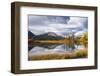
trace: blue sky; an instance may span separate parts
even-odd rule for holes
[[[64,36],[66,33],[70,32],[74,32],[76,36],[77,35],[80,35],[88,30],[88,18],[86,17],[81,17],[67,16],[47,16],[33,15],[29,15],[28,20],[29,18],[28,22],[29,20],[29,25],[28,30],[29,30],[35,34],[37,35],[49,32],[55,32],[56,34]]]

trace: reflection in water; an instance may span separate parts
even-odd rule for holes
[[[76,50],[84,48],[84,46],[82,45],[75,45],[74,43],[74,45],[60,44],[41,44],[43,45],[40,44],[38,45],[34,45],[30,47],[28,47],[29,49],[28,48],[29,54],[30,55],[36,55],[48,53],[55,52],[59,53],[64,52],[68,51],[66,52],[72,52]]]

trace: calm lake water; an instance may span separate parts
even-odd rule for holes
[[[76,51],[80,49],[84,49],[84,46],[82,45],[74,45],[76,44],[72,45],[69,45],[65,44],[67,45],[63,44],[44,44],[46,45],[43,44],[41,45],[36,45],[29,47],[28,46],[28,50],[29,56],[35,55],[39,55],[53,53],[61,53],[68,52],[72,52]]]

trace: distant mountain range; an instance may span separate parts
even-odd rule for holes
[[[28,31],[28,39],[30,39],[36,35],[34,34],[30,31]]]
[[[35,40],[59,40],[64,39],[64,37],[60,36],[53,32],[43,33],[45,34],[36,35],[29,31],[28,32],[28,38],[30,39],[31,38]]]

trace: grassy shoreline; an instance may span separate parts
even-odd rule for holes
[[[69,59],[82,58],[86,58],[88,54],[87,48],[80,50],[76,50],[75,52],[69,53],[53,53],[40,55],[29,56],[28,60],[30,61],[33,60],[50,60],[63,59]]]

